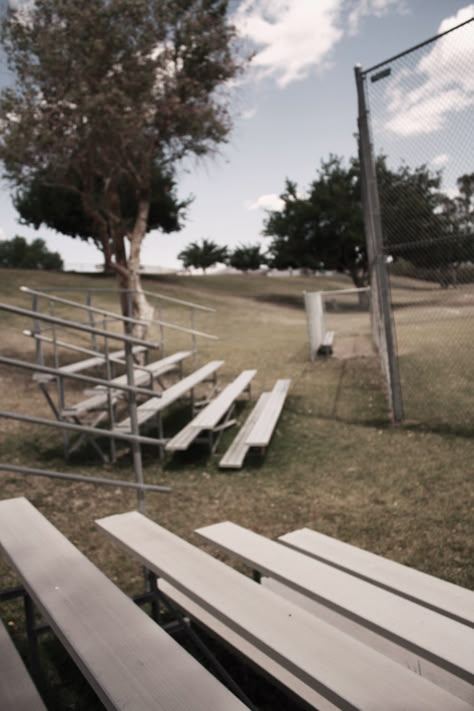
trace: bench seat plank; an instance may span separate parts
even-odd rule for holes
[[[215,399],[210,402],[197,416],[193,421],[193,426],[201,430],[210,429],[214,428],[226,413],[239,395],[246,389],[257,372],[255,369],[242,371],[238,377],[224,388]]]
[[[271,396],[267,402],[264,410],[248,435],[245,443],[250,447],[265,447],[268,445],[284,404],[291,380],[287,379],[282,379],[277,381],[271,393]]]
[[[148,385],[150,382],[150,377],[156,378],[173,369],[183,360],[192,353],[189,351],[181,351],[142,367],[147,370],[140,369],[136,369],[134,373],[134,386]],[[94,390],[97,393],[69,407],[63,409],[61,414],[66,417],[76,416],[99,409],[104,408],[108,405],[108,395],[104,387],[100,386]],[[125,397],[127,393],[121,390],[114,390],[112,386],[110,393],[112,404]],[[128,381],[127,373],[110,380],[110,385],[127,385]]]
[[[98,526],[149,568],[245,639],[263,651],[314,690],[342,709],[360,708],[366,711],[393,711],[403,708],[420,711],[449,709],[453,711],[470,709],[470,705],[456,698],[305,611],[268,590],[166,530],[136,511],[108,517],[97,521]]]
[[[440,669],[437,679],[451,689],[460,678],[459,690],[474,706],[474,636],[469,628],[459,623],[344,572],[230,522],[225,522],[198,529],[197,533],[207,540],[213,542],[269,577],[348,618],[359,625],[418,655]]]
[[[224,361],[211,361],[173,385],[163,391],[159,397],[153,397],[148,400],[137,408],[137,416],[138,424],[141,425],[147,421],[194,388],[194,387],[208,378],[220,367],[223,365]],[[116,425],[115,429],[120,432],[131,432],[131,418],[127,418]]]
[[[33,682],[2,621],[0,620],[0,708],[4,711],[46,711],[46,707],[41,699]]]
[[[399,563],[309,529],[304,528],[281,536],[279,540],[286,545],[319,560],[418,603],[474,628],[474,592]]]
[[[25,587],[64,646],[108,709],[151,711],[181,711],[219,709],[236,711],[246,708],[241,703],[124,594],[24,498],[0,501],[0,545],[21,579]]]
[[[213,430],[219,422],[229,410],[233,403],[242,392],[249,386],[250,382],[257,372],[256,370],[245,370],[233,381],[225,387],[217,397],[213,400],[189,423],[168,442],[165,448],[168,451],[185,451],[202,430]]]
[[[98,355],[85,359],[80,360],[58,368],[58,375],[64,375],[77,373],[102,365],[106,362],[106,355],[102,353],[98,353]],[[125,350],[118,350],[109,353],[108,359],[113,362],[124,360],[126,356]],[[50,374],[40,373],[35,373],[33,377],[37,382],[51,382],[56,376]],[[133,346],[132,351],[133,355],[137,355],[146,352],[147,348],[144,346]]]
[[[228,449],[219,462],[219,468],[241,468],[246,455],[250,447],[245,443],[249,433],[257,421],[265,407],[267,401],[271,393],[262,393],[259,398],[255,406],[242,426]]]
[[[237,633],[233,629],[211,614],[191,598],[163,579],[158,579],[159,590],[175,604],[179,609],[209,632],[217,637],[247,659],[250,664],[257,667],[260,671],[303,700],[312,708],[322,711],[335,711],[339,708],[308,686],[284,667]]]

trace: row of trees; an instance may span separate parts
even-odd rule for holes
[[[29,244],[25,238],[16,235],[13,239],[0,241],[0,268],[38,269],[43,270],[63,270],[63,260],[58,252],[53,252],[48,249],[44,240],[39,238],[35,239]]]
[[[218,263],[222,263],[231,266],[236,269],[246,272],[259,269],[261,265],[267,264],[267,260],[261,249],[261,245],[242,244],[231,251],[225,246],[221,246],[210,240],[204,239],[200,242],[192,242],[184,249],[179,253],[178,258],[182,261],[184,268],[201,268],[205,274],[208,268]]]
[[[322,162],[316,178],[304,194],[299,193],[297,183],[287,180],[282,195],[283,209],[269,212],[264,224],[264,234],[271,239],[269,246],[270,264],[277,268],[333,269],[349,274],[357,288],[368,285],[369,266],[366,251],[359,161],[353,158],[346,165],[341,157],[330,156],[329,160]],[[395,170],[388,167],[385,156],[379,156],[376,162],[384,231],[384,250],[395,260],[402,258],[415,266],[436,269],[442,282],[447,271],[456,270],[463,262],[474,261],[474,173],[462,175],[457,181],[458,197],[450,197],[441,191],[441,173],[432,171],[425,165],[414,168],[404,165]]]

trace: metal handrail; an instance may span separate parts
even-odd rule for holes
[[[104,287],[100,288],[76,287],[48,287],[45,292],[53,291],[101,293],[137,293],[136,290],[124,289],[115,289]],[[148,296],[178,304],[203,311],[215,313],[215,309],[172,297],[167,296],[160,293],[153,292],[146,290],[142,290],[142,293]]]
[[[60,472],[54,472],[42,469],[5,463],[0,462],[0,471],[2,471],[46,477],[55,479],[75,481],[88,484],[112,486],[162,493],[170,493],[172,489],[166,486],[147,484],[138,484],[124,480],[80,475],[76,474]]]
[[[159,348],[161,344],[137,338],[131,336],[110,331],[99,329],[88,325],[51,316],[40,312],[13,306],[5,303],[0,303],[0,310],[4,310],[13,313],[44,321],[65,327],[87,332],[92,334],[114,339],[133,345],[141,345],[150,348]]]
[[[141,320],[123,316],[107,310],[55,296],[51,296],[47,292],[35,290],[25,286],[21,286],[20,291],[33,295],[47,298],[52,301],[87,311],[90,313],[95,313],[111,317],[114,319],[119,320],[136,325],[140,325],[147,326],[151,324],[162,326],[183,332],[213,340],[219,340],[218,337],[197,330],[176,325],[171,323],[153,319],[149,321]]]

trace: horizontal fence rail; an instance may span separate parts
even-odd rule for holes
[[[160,394],[152,390],[130,385],[112,383],[108,380],[78,373],[74,373],[62,372],[57,368],[46,366],[6,357],[0,356],[0,363],[8,366],[21,368],[36,372],[44,373],[53,376],[75,380],[88,383],[112,390],[120,390],[129,393],[146,395],[148,398],[152,395],[155,397],[160,397]]]
[[[71,481],[95,485],[101,485],[140,490],[148,492],[169,493],[173,490],[170,487],[158,485],[146,484],[139,484],[124,480],[82,475],[62,472],[55,472],[48,470],[0,462],[0,471],[30,475],[55,479]]]

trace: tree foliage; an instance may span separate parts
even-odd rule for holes
[[[269,213],[264,225],[264,234],[272,238],[269,248],[270,264],[276,268],[333,269],[350,274],[356,286],[361,287],[366,286],[368,278],[362,212],[358,163],[352,159],[346,168],[342,158],[331,155],[328,161],[322,161],[318,174],[304,195],[299,194],[297,183],[287,180],[284,191],[280,196],[283,201],[283,210]]]
[[[202,239],[201,243],[197,242],[192,242],[178,254],[178,259],[182,261],[184,267],[187,269],[191,267],[196,268],[202,268],[204,274],[208,268],[218,263],[225,263],[228,255],[227,248],[218,245],[211,240],[206,239]]]
[[[44,240],[39,238],[35,239],[29,244],[24,237],[16,236],[10,240],[0,241],[0,268],[13,268],[30,269],[53,270],[63,270],[63,264],[62,258],[58,252],[53,252],[48,249]]]
[[[346,167],[341,157],[330,156],[329,160],[323,161],[317,175],[304,195],[299,194],[297,183],[287,180],[282,196],[283,206],[281,211],[269,212],[264,225],[264,234],[272,238],[269,249],[272,267],[280,268],[334,269],[349,274],[357,288],[368,285],[368,267],[362,209],[359,162],[352,158]],[[461,262],[474,259],[474,174],[461,176],[458,180],[459,197],[451,199],[441,191],[441,173],[432,171],[425,165],[412,168],[404,164],[395,169],[389,167],[385,156],[379,156],[376,161],[377,174],[381,203],[385,251],[395,259],[404,258],[416,267],[436,267],[441,283],[446,277],[446,273]]]
[[[242,244],[236,247],[230,254],[228,258],[229,265],[238,270],[246,272],[250,270],[258,270],[262,265],[266,264],[266,258],[261,249],[261,245]]]
[[[101,246],[107,266],[117,271],[121,286],[138,290],[140,247],[146,233],[152,225],[177,227],[176,219],[167,220],[168,204],[164,206],[165,215],[152,215],[152,204],[158,208],[157,187],[166,196],[165,184],[173,185],[177,162],[188,154],[204,156],[226,139],[231,126],[227,100],[221,87],[239,72],[241,64],[234,49],[235,31],[227,19],[227,0],[91,0],[84,4],[73,0],[36,0],[19,11],[9,10],[3,25],[2,39],[10,70],[16,75],[16,86],[3,90],[0,97],[0,157],[12,186],[19,191],[18,205],[36,201],[40,190],[58,190],[59,199],[71,200],[75,209],[75,220],[53,209],[55,225],[67,219],[67,233],[88,234]],[[87,228],[76,226],[78,217],[89,220]],[[176,212],[176,199],[170,190],[171,213]],[[38,222],[42,215],[36,209],[33,218]]]

